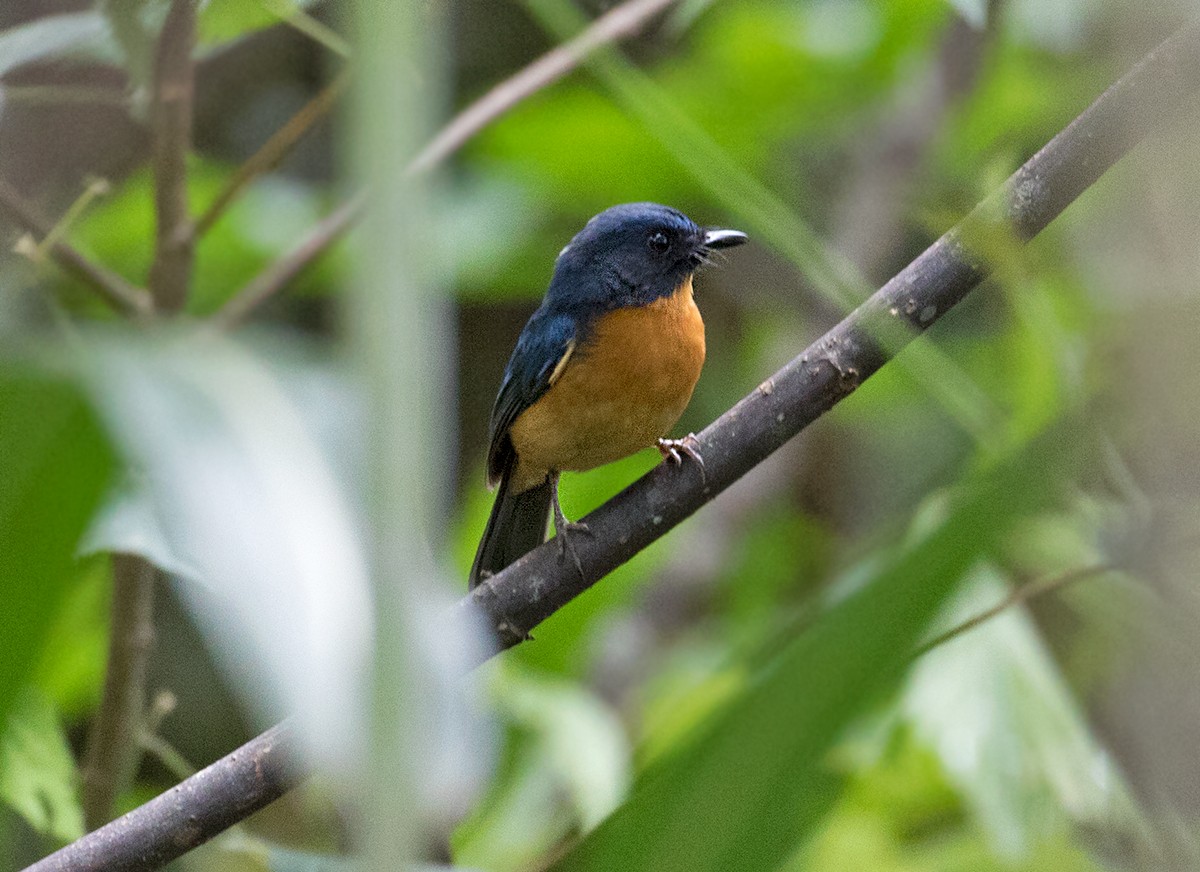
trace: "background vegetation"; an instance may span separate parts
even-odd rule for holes
[[[408,823],[397,844],[422,860],[493,871],[529,869],[1043,870],[1190,869],[1200,864],[1196,592],[1200,399],[1195,389],[1200,168],[1193,149],[1194,112],[1120,164],[1028,248],[988,239],[999,274],[852,397],[733,488],[464,682],[453,677],[456,641],[422,631],[462,587],[491,499],[481,483],[488,411],[515,335],[545,289],[553,256],[590,215],[618,201],[656,200],[753,237],[698,281],[710,357],[680,432],[700,429],[802,349],[972,207],[1182,20],[1189,4],[1070,0],[682,0],[629,43],[532,97],[470,141],[426,188],[414,189],[402,169],[436,124],[612,5],[538,0],[447,4],[442,31],[367,3],[210,0],[199,9],[194,139],[185,170],[191,214],[203,215],[273,132],[326,88],[331,110],[202,228],[184,311],[172,324],[132,325],[55,264],[51,245],[61,239],[137,288],[165,250],[155,226],[155,67],[165,2],[10,0],[0,8],[0,179],[49,218],[50,235],[0,223],[0,813],[0,864],[15,870],[84,833],[87,759],[114,625],[114,553],[137,555],[157,569],[152,641],[130,761],[114,768],[118,798],[100,819],[130,809],[290,713],[323,775],[174,866],[182,870],[337,870],[364,840],[379,854],[395,820]],[[367,176],[380,194],[362,237],[334,249],[230,332],[207,322]],[[567,515],[581,516],[658,462],[652,451],[563,483]]]

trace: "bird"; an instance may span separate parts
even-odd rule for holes
[[[699,268],[712,262],[712,252],[744,244],[748,236],[737,230],[701,227],[677,209],[643,201],[613,206],[591,218],[559,253],[545,297],[521,331],[504,373],[491,413],[486,471],[487,484],[498,491],[470,572],[470,590],[545,541],[549,519],[552,515],[562,562],[569,552],[581,577],[584,571],[568,534],[590,534],[585,525],[567,520],[557,494],[560,472],[590,470],[656,445],[666,460],[679,464],[685,456],[704,466],[693,433],[682,439],[666,439],[690,400],[705,358],[704,324],[694,299],[693,278]]]

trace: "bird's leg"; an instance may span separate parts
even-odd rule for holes
[[[569,532],[591,535],[591,531],[586,523],[572,522],[567,519],[562,509],[559,500],[558,487],[560,472],[552,471],[549,476],[555,532],[559,547],[559,559],[561,563],[569,553],[581,578],[584,577],[581,561],[567,534]]]
[[[682,455],[685,455],[697,463],[700,469],[702,480],[705,480],[705,465],[702,457],[698,449],[698,440],[693,432],[680,439],[671,439],[659,438],[656,443],[657,447],[665,461],[678,465],[682,464]]]

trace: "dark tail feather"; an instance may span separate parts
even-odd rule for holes
[[[511,464],[502,477],[494,504],[470,573],[469,588],[473,589],[484,578],[497,573],[545,541],[551,504],[551,490],[549,481],[518,494],[510,494],[509,487],[512,469]]]

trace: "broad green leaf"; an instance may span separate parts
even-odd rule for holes
[[[1093,738],[1083,716],[1025,610],[1013,608],[923,656],[901,701],[902,710],[915,735],[938,753],[947,775],[957,786],[989,834],[999,855],[1020,858],[1042,841],[1067,833],[1075,823],[1136,832],[1132,801],[1115,762]],[[994,569],[981,566],[947,611],[947,628],[1003,600],[1008,589]]]
[[[294,713],[317,750],[342,760],[357,749],[364,660],[371,625],[366,573],[349,475],[337,467],[284,384],[282,373],[301,369],[301,358],[285,345],[273,349],[274,365],[221,336],[89,337],[81,352],[79,374],[136,477],[134,510],[108,509],[89,546],[98,549],[133,549],[187,575],[175,577],[181,596],[214,646],[214,650],[264,720]],[[343,425],[343,436],[355,435],[353,402],[324,392],[320,408]]]
[[[0,32],[0,76],[19,66],[33,62],[51,60],[71,52],[95,48],[106,43],[110,37],[104,17],[94,12],[80,12],[42,17]]]
[[[988,553],[1021,512],[1047,497],[1047,461],[1022,450],[989,474],[970,477],[948,500],[939,521],[913,533],[901,550],[880,561],[869,582],[832,609],[812,629],[791,640],[695,741],[645,774],[631,799],[553,868],[561,870],[737,870],[744,872],[774,869],[812,829],[838,796],[837,781],[822,769],[823,756],[844,729],[872,703],[894,690],[906,669],[910,651],[965,572]]]
[[[0,615],[0,720],[30,674],[71,576],[79,539],[107,484],[112,464],[110,448],[94,416],[77,391],[59,381],[0,365]]]
[[[258,0],[209,0],[199,17],[199,37],[203,45],[213,46],[229,42],[263,29],[282,23],[284,19],[281,14],[288,11],[303,10],[316,4],[317,0],[275,0],[269,3]]]
[[[31,691],[21,696],[16,707],[10,714],[0,736],[0,798],[23,817],[35,830],[64,843],[82,837],[85,831],[82,810],[76,790],[78,776],[72,755],[54,709],[42,695]]]

